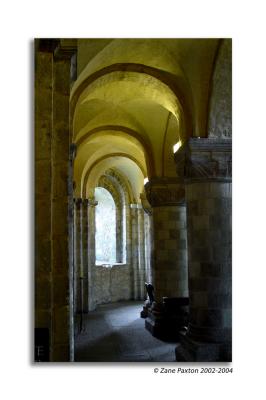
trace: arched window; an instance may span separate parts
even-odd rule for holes
[[[96,244],[96,263],[107,264],[111,264],[116,263],[116,209],[114,200],[110,192],[103,188],[97,187],[95,190],[95,198],[98,203],[96,207]]]

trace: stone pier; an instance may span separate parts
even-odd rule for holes
[[[49,338],[48,361],[68,361],[73,359],[73,313],[72,306],[73,288],[70,282],[72,275],[72,236],[70,232],[69,225],[72,214],[70,201],[72,186],[71,168],[72,162],[72,155],[70,150],[71,136],[69,124],[69,98],[71,79],[71,59],[76,50],[76,40],[67,40],[59,43],[59,40],[36,40],[36,57],[35,61],[36,73],[36,118],[35,122],[36,138],[36,247],[36,283],[38,290],[36,290],[36,318],[35,325],[36,329],[45,329]]]
[[[176,179],[161,179],[151,181],[145,186],[147,198],[152,207],[154,250],[152,261],[153,279],[153,284],[155,291],[155,298],[156,304],[153,304],[152,308],[146,321],[146,328],[150,330],[155,336],[167,336],[171,330],[176,330],[167,319],[165,314],[166,308],[164,298],[188,298],[187,248],[186,211],[184,200],[185,194],[184,185],[178,183]],[[177,332],[171,332],[171,336],[177,334]],[[181,318],[180,325],[185,322]]]
[[[231,293],[232,289],[231,258],[231,139],[222,140],[212,139],[190,139],[186,145],[175,156],[179,171],[183,168],[186,190],[188,242],[189,291],[190,299],[189,322],[187,333],[183,340],[181,345],[176,348],[176,360],[181,361],[231,361]]]

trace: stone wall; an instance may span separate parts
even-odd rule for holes
[[[95,303],[96,305],[124,300],[129,300],[131,297],[131,288],[130,269],[129,265],[122,264],[120,265],[114,265],[110,267],[99,265],[94,266],[94,289]]]
[[[217,56],[212,79],[212,87],[209,108],[208,135],[209,138],[226,138],[232,136],[232,43],[231,39],[222,40]]]

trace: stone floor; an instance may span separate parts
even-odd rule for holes
[[[140,317],[140,312],[142,308],[143,302],[129,301],[98,306],[97,310],[90,313],[84,316],[83,331],[77,335],[75,343],[75,361],[80,362],[149,362],[156,361],[171,362],[175,361],[175,351],[176,343],[172,343],[164,342],[152,336],[145,328],[145,320]]]

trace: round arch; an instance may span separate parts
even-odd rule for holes
[[[100,126],[89,131],[76,142],[77,150],[84,144],[94,137],[98,134],[102,134],[102,132],[107,131],[115,132],[116,135],[120,135],[128,139],[132,138],[136,139],[137,143],[142,147],[144,153],[147,171],[148,175],[150,176],[154,175],[155,168],[153,155],[151,149],[151,145],[148,140],[144,139],[139,133],[132,129],[124,126],[116,125],[107,125],[103,126]],[[125,157],[130,158],[135,161],[144,174],[144,168],[131,156],[129,154],[123,153]],[[106,157],[111,157],[112,155],[107,154]]]
[[[183,112],[184,124],[184,129],[188,138],[193,135],[194,124],[193,119],[193,102],[190,88],[184,77],[177,76],[165,71],[162,71],[155,68],[140,64],[130,63],[120,63],[111,65],[93,73],[82,81],[79,86],[75,88],[71,94],[70,109],[70,121],[73,126],[73,116],[80,97],[87,87],[98,79],[113,72],[135,72],[141,74],[145,74],[157,79],[168,87],[174,95],[181,106]]]

